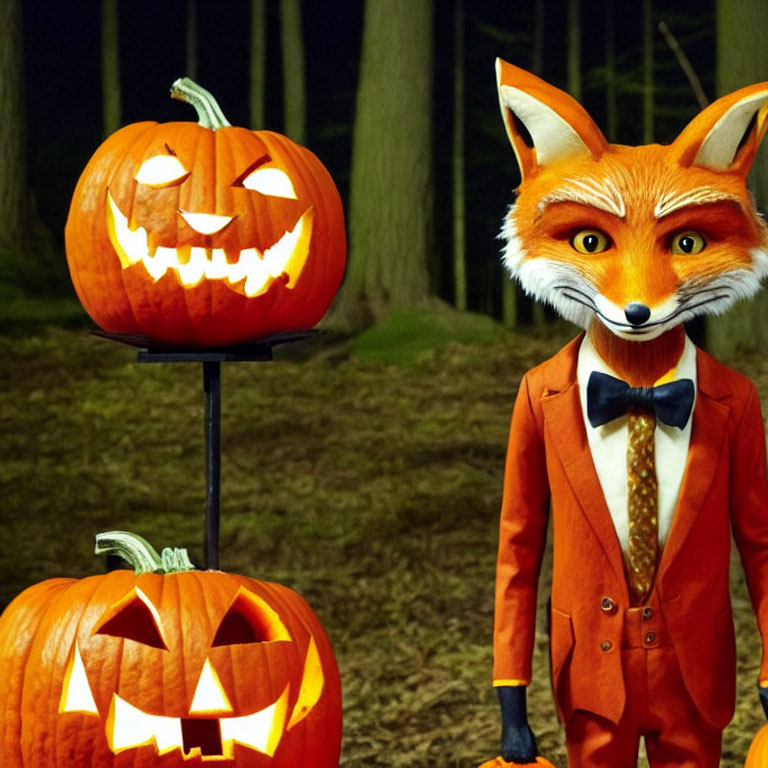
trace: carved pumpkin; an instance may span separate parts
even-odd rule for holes
[[[187,78],[175,82],[171,96],[190,102],[197,110],[201,122],[135,123],[118,130],[97,149],[76,185],[65,230],[66,249],[71,278],[81,302],[94,321],[108,332],[143,335],[155,341],[180,346],[227,346],[248,342],[277,332],[310,328],[321,319],[339,287],[347,251],[341,198],[328,172],[314,154],[280,134],[234,127],[227,122],[212,96]]]
[[[99,768],[195,766],[218,761],[232,766],[284,768],[310,764],[315,768],[337,768],[340,749],[341,727],[340,681],[330,645],[315,615],[296,593],[285,587],[219,571],[194,571],[183,550],[165,550],[161,560],[146,542],[130,534],[113,533],[97,536],[97,551],[118,551],[138,568],[136,573],[123,570],[81,579],[52,579],[30,587],[12,602],[0,619],[0,750],[3,768]]]
[[[763,725],[755,736],[752,742],[746,757],[744,768],[765,768],[768,764],[768,725]]]

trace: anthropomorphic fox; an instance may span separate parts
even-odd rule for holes
[[[494,678],[502,708],[502,758],[531,763],[537,747],[526,717],[525,686],[530,683],[539,573],[551,514],[553,531],[553,572],[550,619],[552,683],[559,715],[565,727],[570,768],[628,768],[636,766],[640,737],[644,737],[650,766],[715,767],[719,764],[722,730],[733,715],[735,696],[735,651],[728,578],[731,531],[738,546],[764,645],[768,639],[768,491],[763,420],[754,385],[695,347],[685,334],[681,323],[698,315],[721,313],[738,299],[752,296],[768,271],[768,229],[754,207],[744,182],[767,126],[768,82],[748,87],[717,100],[698,115],[672,144],[631,147],[609,144],[584,109],[567,94],[500,60],[496,67],[502,115],[522,173],[518,195],[503,224],[504,263],[527,291],[587,330],[550,360],[525,374],[513,413],[507,456],[498,559],[494,637]],[[768,685],[768,653],[764,650],[758,683]],[[768,688],[761,687],[759,699],[768,705]]]

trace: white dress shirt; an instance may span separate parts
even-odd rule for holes
[[[587,417],[587,383],[592,372],[596,371],[617,377],[616,373],[607,366],[585,335],[579,350],[577,366],[577,375],[582,411],[590,450],[597,475],[623,551],[628,548],[627,471],[628,416],[621,417],[598,427],[592,427]],[[662,547],[670,529],[685,469],[690,441],[693,409],[683,430],[657,421],[655,433],[655,458],[658,487],[658,502],[659,542]],[[682,354],[675,369],[658,381],[664,383],[679,379],[692,379],[696,392],[696,347],[686,336]]]

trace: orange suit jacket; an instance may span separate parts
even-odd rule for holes
[[[494,681],[530,680],[535,630],[538,576],[546,543],[550,504],[553,529],[553,570],[551,600],[551,650],[552,679],[559,715],[567,724],[573,709],[584,709],[618,723],[627,698],[621,667],[622,619],[630,601],[621,548],[591,458],[575,375],[580,336],[553,357],[525,374],[514,407],[506,462],[497,575],[494,637]],[[722,729],[731,719],[735,704],[735,643],[729,591],[729,569],[731,530],[738,547],[763,641],[760,681],[768,679],[768,484],[766,478],[765,435],[759,400],[753,383],[697,349],[698,386],[688,458],[672,525],[662,552],[652,599],[661,611],[689,693],[705,720]],[[605,596],[616,603],[614,613],[600,609]]]

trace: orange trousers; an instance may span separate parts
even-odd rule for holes
[[[629,610],[624,625],[624,635],[621,652],[627,699],[623,715],[617,724],[585,711],[575,710],[566,728],[566,738],[569,768],[636,768],[640,741],[644,737],[650,768],[719,768],[722,731],[708,723],[702,718],[685,688],[676,655],[658,615],[653,617],[653,640],[648,643],[648,622],[643,619],[643,608]]]

